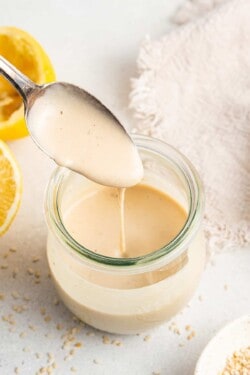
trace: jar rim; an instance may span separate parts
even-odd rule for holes
[[[171,262],[171,260],[182,253],[187,248],[190,241],[197,232],[201,223],[204,207],[204,196],[202,183],[198,174],[195,168],[192,164],[182,153],[172,146],[161,140],[144,135],[132,134],[131,137],[139,149],[150,151],[172,162],[184,178],[188,188],[190,201],[188,215],[184,225],[180,232],[171,241],[161,248],[142,256],[131,258],[119,258],[111,257],[96,253],[86,248],[75,240],[66,229],[61,218],[58,199],[65,178],[71,173],[75,173],[64,167],[57,167],[53,173],[47,187],[45,197],[45,212],[48,226],[56,229],[60,240],[84,259],[93,261],[97,264],[105,266],[114,266],[127,269],[133,266],[142,266],[151,264],[161,260],[167,256]]]

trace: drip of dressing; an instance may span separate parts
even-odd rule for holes
[[[125,198],[126,188],[119,188],[118,191],[119,197],[120,215],[120,251],[121,257],[127,257],[126,252],[126,247],[125,228],[125,218],[124,214],[125,204]]]
[[[67,167],[103,185],[117,187],[127,187],[135,185],[140,182],[143,176],[143,169],[142,162],[136,147],[131,139],[115,117],[99,102],[94,98],[89,99],[88,94],[81,90],[77,91],[75,87],[58,83],[49,87],[36,98],[27,115],[27,121],[39,146],[56,161],[57,164]]]

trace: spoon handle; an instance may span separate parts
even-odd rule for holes
[[[0,74],[2,74],[18,91],[21,95],[23,99],[25,106],[27,103],[27,99],[31,92],[37,88],[38,86],[26,76],[17,69],[11,63],[1,56],[0,57]]]

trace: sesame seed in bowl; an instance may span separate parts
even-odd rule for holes
[[[212,338],[203,351],[197,363],[194,375],[250,375],[250,315],[246,315],[230,323],[223,328]]]

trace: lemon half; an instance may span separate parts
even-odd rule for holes
[[[20,205],[22,190],[22,177],[20,169],[17,163],[15,158],[12,153],[7,144],[0,140],[0,236],[6,232],[15,217],[17,212]]]
[[[55,80],[55,73],[52,65],[46,53],[39,43],[28,33],[15,27],[0,27],[0,54],[4,57],[37,84],[41,84],[51,82]],[[9,140],[22,137],[28,134],[24,118],[24,110],[21,96],[18,93],[15,89],[5,78],[0,75],[0,139],[5,140]]]

